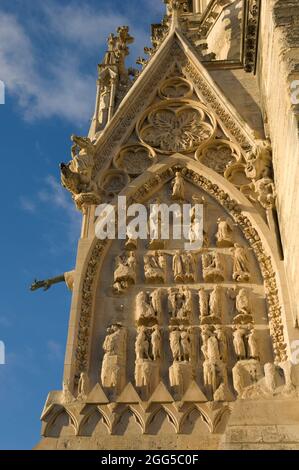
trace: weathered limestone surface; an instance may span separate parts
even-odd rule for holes
[[[298,236],[299,224],[299,129],[298,125],[299,113],[299,105],[292,105],[291,98],[291,85],[293,81],[299,79],[299,3],[295,0],[271,0],[262,2],[261,29],[257,75],[260,83],[262,105],[267,132],[272,140],[274,173],[277,192],[277,205],[280,229],[285,259],[285,267],[290,295],[290,303],[293,314],[292,322],[299,319],[299,309],[297,300],[299,295],[298,268],[299,253]]]
[[[35,449],[299,449],[299,368],[293,354],[293,340],[299,340],[297,298],[299,294],[299,246],[298,242],[299,184],[298,106],[291,105],[291,82],[299,78],[299,7],[297,1],[240,0],[189,2],[168,0],[167,15],[162,24],[152,26],[152,48],[146,48],[148,59],[138,58],[139,70],[128,70],[125,64],[132,38],[127,27],[121,27],[108,38],[107,52],[99,69],[96,104],[89,137],[74,136],[70,163],[61,165],[61,180],[83,215],[82,232],[78,247],[62,390],[50,392],[42,414],[42,439]],[[200,223],[191,207],[187,239],[161,239],[161,217],[155,234],[144,240],[135,240],[130,229],[123,239],[103,241],[96,237],[97,221],[95,211],[99,203],[117,204],[119,195],[127,197],[127,204],[141,203],[149,210],[153,204],[203,204],[203,246],[190,251],[185,243],[195,241]],[[281,239],[285,259],[281,256]]]

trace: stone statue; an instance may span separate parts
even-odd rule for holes
[[[152,330],[151,339],[151,343],[153,360],[155,361],[161,358],[161,342],[162,340],[159,326],[157,325],[155,325]]]
[[[143,291],[139,292],[136,298],[136,306],[137,320],[144,319],[152,319],[156,318],[156,316],[155,312],[151,303],[150,304],[149,293],[147,292]]]
[[[173,261],[172,265],[174,277],[175,282],[193,282],[195,279],[195,263],[193,255],[191,252],[185,253],[178,250],[173,257]]]
[[[110,86],[103,84],[101,88],[100,95],[100,99],[98,117],[99,128],[100,130],[104,129],[108,121],[109,116],[109,112],[111,95],[111,91]]]
[[[114,292],[118,294],[122,293],[128,289],[132,285],[136,283],[136,258],[135,254],[132,250],[128,255],[126,254],[119,256],[117,256],[116,261],[116,266],[114,274],[114,281],[113,288]]]
[[[98,189],[96,184],[92,179],[92,172],[94,164],[95,147],[88,137],[81,137],[73,135],[71,138],[74,143],[72,147],[72,160],[69,164],[62,163],[60,164],[61,174],[61,182],[64,187],[70,191],[73,195],[77,195],[81,193],[92,192],[96,192]]]
[[[215,325],[214,329],[216,337],[218,341],[218,345],[220,358],[224,363],[227,363],[228,357],[228,343],[226,334],[224,328],[220,325]]]
[[[198,293],[199,297],[199,302],[200,318],[202,319],[207,316],[208,316],[209,312],[209,304],[208,295],[205,289],[204,288],[200,288]]]
[[[173,183],[172,198],[175,200],[183,201],[185,198],[185,185],[183,177],[180,172],[176,172],[174,181]]]
[[[181,346],[180,342],[181,336],[181,334],[179,328],[175,327],[170,329],[170,346],[174,362],[175,361],[180,361],[182,357]]]
[[[223,219],[224,218],[219,218],[217,222],[218,224],[218,230],[216,236],[217,242],[217,246],[220,247],[229,247],[234,246],[233,231],[233,226],[231,221],[229,218]]]
[[[220,285],[216,285],[212,291],[210,295],[209,302],[209,311],[210,315],[221,319],[222,317],[222,290]]]
[[[248,343],[248,354],[249,358],[252,358],[258,360],[259,358],[259,350],[257,340],[257,334],[255,329],[254,328],[249,326],[249,328],[251,328],[249,333],[247,337]]]
[[[182,355],[181,357],[183,361],[187,361],[187,362],[191,360],[191,344],[190,329],[186,330],[184,327],[180,327],[180,333],[181,351]]]
[[[242,288],[237,295],[236,300],[236,309],[239,314],[241,314],[246,315],[244,314],[251,315],[252,313],[251,308],[251,304],[248,292],[245,288]]]
[[[221,254],[216,251],[205,253],[202,255],[203,275],[205,282],[223,282],[225,278],[225,274],[224,267],[222,263]]]
[[[138,334],[136,340],[135,346],[136,358],[139,359],[150,359],[149,352],[149,347],[150,347],[147,333],[145,327],[142,326],[138,328]]]
[[[173,257],[173,261],[172,265],[174,277],[174,280],[177,282],[182,282],[182,281],[184,277],[184,272],[182,256],[180,251],[177,251]]]
[[[119,323],[110,326],[107,330],[107,334],[103,344],[104,356],[102,364],[101,377],[102,383],[104,387],[113,387],[120,388],[125,377],[126,355],[126,329]]]
[[[203,368],[204,384],[206,387],[211,388],[213,393],[217,390],[217,382],[216,365],[207,360],[203,362]]]
[[[155,317],[158,318],[162,315],[162,298],[161,300],[162,294],[162,289],[158,288],[158,289],[153,290],[151,294],[150,293],[151,306],[153,310]]]
[[[161,211],[159,207],[161,203],[159,199],[156,199],[152,205],[151,203],[151,208],[149,217],[150,231],[150,238],[149,249],[153,250],[159,249],[163,249],[165,245],[165,241],[161,239],[162,235],[161,232],[162,226]]]
[[[275,207],[276,193],[275,185],[272,179],[268,177],[265,177],[258,180],[254,180],[249,187],[256,193],[258,201],[265,210],[270,210]]]
[[[146,281],[152,283],[164,283],[166,275],[165,268],[166,270],[166,260],[165,256],[162,252],[158,251],[153,255],[146,255],[144,258],[144,270]]]
[[[247,282],[250,280],[249,263],[249,259],[247,253],[247,249],[244,247],[236,243],[233,249],[232,248],[233,256],[233,280],[237,281],[238,282]]]
[[[169,288],[168,291],[168,312],[171,318],[176,318],[177,314],[177,290],[173,288]]]
[[[195,279],[195,263],[193,254],[190,252],[186,253],[182,253],[182,261],[184,269],[184,280],[187,282],[193,282]]]
[[[238,360],[242,360],[246,359],[246,348],[244,338],[246,333],[246,329],[244,327],[238,326],[233,333],[233,343],[235,352],[237,356]]]
[[[89,378],[87,373],[85,372],[81,372],[78,387],[78,396],[77,394],[78,399],[82,399],[86,398],[90,390]]]

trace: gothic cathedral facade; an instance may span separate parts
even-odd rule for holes
[[[72,160],[60,166],[62,182],[82,214],[82,231],[75,270],[64,277],[73,291],[62,390],[50,392],[42,414],[42,438],[36,449],[240,449],[299,448],[299,242],[299,135],[298,131],[299,97],[295,87],[299,72],[298,2],[294,0],[165,0],[165,15],[161,23],[152,25],[152,47],[145,48],[146,58],[137,59],[138,68],[127,68],[126,61],[133,38],[128,27],[122,26],[108,38],[107,52],[99,68],[95,111],[88,137],[73,136]],[[136,240],[128,233],[126,239],[102,240],[96,236],[97,206],[107,203],[119,210],[119,196],[125,197],[127,206],[140,203],[147,208],[157,202],[168,205],[200,202],[203,207],[203,245],[196,250],[186,250],[184,241],[175,238]]]

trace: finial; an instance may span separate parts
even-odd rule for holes
[[[167,16],[171,16],[172,22],[171,28],[173,29],[179,26],[180,18],[181,14],[187,13],[189,12],[189,8],[188,4],[189,3],[184,0],[164,0],[164,2],[167,6]]]

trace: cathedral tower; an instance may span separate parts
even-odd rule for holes
[[[298,331],[298,283],[299,249],[298,244],[299,176],[298,104],[291,100],[291,88],[298,75],[299,36],[294,34],[299,15],[297,2],[289,0],[167,0],[163,22],[152,25],[152,47],[145,49],[146,58],[138,58],[138,68],[127,68],[126,61],[133,38],[128,27],[122,26],[109,36],[106,53],[98,70],[96,106],[88,137],[73,136],[72,162],[61,165],[62,184],[69,190],[76,206],[82,213],[82,231],[75,270],[64,277],[73,290],[62,390],[50,392],[42,414],[42,438],[38,449],[184,449],[299,448]],[[124,239],[102,240],[96,236],[99,204],[111,204],[118,216],[121,210],[120,198],[129,206],[140,203],[148,210],[156,203],[184,205],[199,202],[203,208],[203,245],[197,249],[187,249],[184,239],[155,237],[135,240],[129,231]],[[191,217],[189,241],[198,228]],[[127,214],[127,224],[135,216]]]

